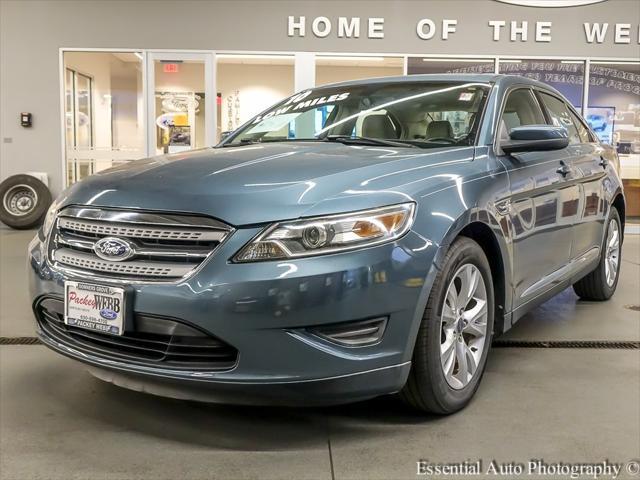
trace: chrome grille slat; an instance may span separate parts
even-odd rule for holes
[[[66,269],[77,274],[87,273],[91,276],[112,280],[170,281],[179,279],[191,274],[217,247],[234,229],[214,219],[180,214],[151,213],[79,207],[68,207],[60,212],[52,230],[49,245],[49,257],[55,267]],[[113,237],[127,242],[130,254],[124,259],[105,259],[103,253],[94,251],[95,244],[106,237]],[[157,224],[149,221],[162,222]]]
[[[100,259],[94,255],[65,248],[59,248],[54,253],[54,260],[71,267],[102,272],[140,276],[161,277],[182,277],[193,269],[194,265],[186,263],[153,262],[147,261],[137,261],[111,262]]]
[[[214,230],[209,231],[205,230],[183,229],[172,227],[145,227],[137,225],[115,224],[98,221],[61,217],[59,220],[59,228],[66,230],[88,233],[104,236],[119,236],[131,238],[170,240],[213,241],[221,241],[227,232]]]

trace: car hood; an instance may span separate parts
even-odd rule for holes
[[[422,150],[409,148],[379,147],[313,142],[283,142],[279,143],[223,148],[212,148],[134,161],[102,172],[72,186],[60,200],[61,206],[73,204],[197,213],[211,216],[237,226],[373,207],[406,201],[411,199],[412,172],[417,169],[436,169],[473,158],[473,147]]]

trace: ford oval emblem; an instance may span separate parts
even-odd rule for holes
[[[105,308],[99,311],[99,313],[101,317],[107,320],[113,320],[117,318],[118,313],[110,309],[106,308]]]
[[[105,237],[95,243],[93,249],[97,256],[104,260],[113,261],[123,261],[134,255],[134,246],[129,241],[114,237]]]

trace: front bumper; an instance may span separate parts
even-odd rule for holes
[[[349,402],[398,391],[406,383],[415,338],[435,270],[432,266],[437,247],[413,231],[393,243],[351,252],[280,262],[233,264],[228,259],[259,232],[257,228],[238,230],[192,277],[177,283],[138,283],[129,285],[134,312],[183,319],[238,349],[238,360],[233,368],[221,371],[191,371],[141,365],[104,355],[89,354],[71,343],[52,338],[35,325],[42,342],[57,352],[88,364],[95,376],[125,387],[172,397],[236,403],[329,404]],[[310,333],[308,328],[383,316],[389,318],[382,340],[374,345],[359,347],[340,346]],[[30,292],[34,302],[45,296],[63,296],[64,280],[84,280],[50,269],[41,240],[36,237],[29,247]]]

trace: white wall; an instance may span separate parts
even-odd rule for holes
[[[221,131],[228,131],[229,123],[227,97],[232,96],[235,90],[239,90],[240,106],[240,125],[278,101],[294,93],[294,65],[255,65],[218,63],[217,68],[217,89],[222,95],[222,120]],[[239,126],[234,123],[234,128]]]
[[[316,86],[332,83],[353,80],[378,77],[395,76],[403,74],[403,67],[384,67],[344,66],[316,65]]]

